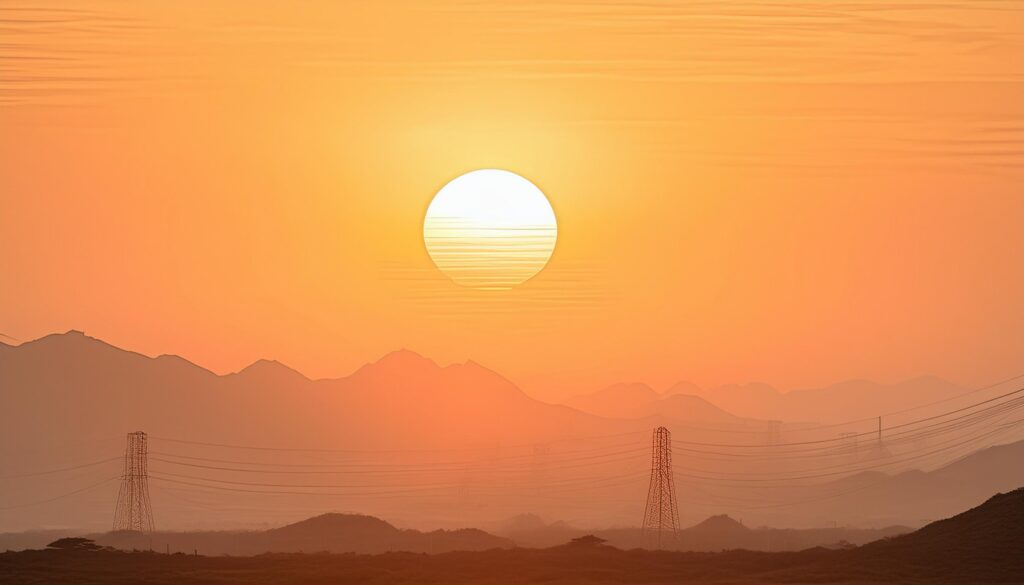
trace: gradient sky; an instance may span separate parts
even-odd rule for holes
[[[5,2],[0,8],[0,332],[23,340],[74,328],[144,354],[176,353],[218,372],[234,371],[261,357],[276,358],[312,376],[341,375],[402,346],[446,362],[472,359],[500,371],[539,397],[553,399],[627,379],[664,386],[681,378],[707,384],[761,380],[789,389],[858,377],[889,381],[927,373],[974,385],[1024,372],[1024,7],[1011,0],[683,2],[296,2],[226,1]],[[559,217],[558,245],[546,270],[518,289],[503,292],[462,290],[437,272],[422,245],[422,218],[434,192],[456,175],[484,166],[514,170],[544,189]]]

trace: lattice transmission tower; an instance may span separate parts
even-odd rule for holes
[[[148,451],[146,432],[138,431],[127,434],[127,438],[122,479],[115,511],[113,529],[144,532],[151,532],[155,529],[149,495],[147,463]]]
[[[671,432],[662,425],[654,430],[652,440],[652,462],[650,483],[642,529],[642,535],[645,542],[655,544],[660,550],[664,539],[676,540],[680,523],[675,494],[671,454]]]

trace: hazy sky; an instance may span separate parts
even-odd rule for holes
[[[1012,0],[681,2],[283,2],[233,1],[10,3],[0,4],[0,332],[23,340],[73,328],[147,354],[176,353],[221,373],[263,357],[276,358],[312,376],[343,375],[393,349],[407,347],[444,362],[472,359],[500,371],[539,396],[553,399],[621,380],[643,380],[661,387],[682,378],[705,384],[762,380],[788,389],[861,376],[886,381],[930,372],[972,385],[1024,372],[1024,6]],[[558,215],[558,244],[547,270],[513,291],[470,291],[437,273],[422,243],[422,220],[433,193],[456,175],[481,167],[509,168],[544,190]]]

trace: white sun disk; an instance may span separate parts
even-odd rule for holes
[[[424,240],[429,254],[439,269],[457,283],[475,288],[490,289],[508,289],[529,279],[545,266],[553,251],[557,235],[557,224],[553,209],[542,191],[528,180],[510,171],[495,169],[480,169],[457,177],[439,190],[428,208],[424,223]]]

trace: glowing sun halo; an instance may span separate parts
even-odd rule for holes
[[[454,179],[439,190],[428,208],[424,222],[424,239],[428,253],[439,269],[456,283],[473,288],[498,290],[511,288],[531,278],[544,268],[554,249],[557,236],[557,224],[553,209],[544,194],[530,181],[510,171],[494,169],[483,169],[469,172]]]

